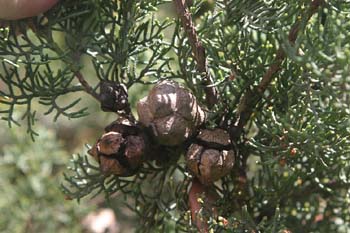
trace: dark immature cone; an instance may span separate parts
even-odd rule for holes
[[[110,81],[102,81],[100,84],[100,90],[101,108],[103,111],[110,112],[114,112],[125,111],[127,114],[130,110],[128,99],[128,95],[126,87],[122,84],[120,84]]]
[[[190,137],[205,120],[206,116],[205,112],[199,106],[194,95],[174,81],[164,81],[159,83],[151,90],[149,94],[137,103],[137,110],[139,117],[139,121],[147,127],[151,127],[154,135],[160,144],[172,146],[180,144]]]
[[[226,131],[221,129],[216,129],[212,130],[204,129],[206,130],[201,130],[195,141],[189,148],[186,155],[186,161],[188,169],[199,179],[201,183],[205,185],[209,185],[218,180],[229,173],[234,166],[235,156],[235,152],[232,145],[229,135]]]
[[[128,176],[133,175],[142,163],[146,147],[145,138],[135,125],[134,125],[128,120],[120,118],[117,121],[106,127],[106,132],[88,152],[91,155],[99,162],[102,172],[106,174],[113,174],[121,176]]]

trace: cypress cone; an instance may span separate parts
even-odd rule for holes
[[[145,137],[137,127],[127,119],[121,118],[106,127],[106,131],[92,148],[87,152],[91,155],[99,162],[102,172],[106,174],[113,174],[121,176],[128,176],[133,175],[142,163],[146,149]]]
[[[197,177],[201,183],[205,185],[209,185],[218,180],[229,173],[234,166],[235,156],[235,152],[232,145],[229,135],[226,130],[220,129],[215,129],[213,130],[205,129],[201,130],[194,143],[191,144],[187,152],[186,156],[186,160],[187,166],[191,173]]]
[[[205,120],[206,114],[198,104],[195,96],[186,89],[178,84],[177,82],[168,80],[159,83],[151,89],[148,95],[140,100],[137,104],[137,110],[140,122],[147,127],[150,127],[157,141],[161,144],[171,146],[179,145],[189,138]]]

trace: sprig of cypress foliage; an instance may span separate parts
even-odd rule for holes
[[[12,23],[1,31],[0,51],[1,69],[0,107],[0,116],[11,125],[19,122],[13,110],[20,105],[27,107],[23,116],[27,121],[28,131],[34,136],[33,124],[38,113],[33,108],[33,100],[47,107],[47,114],[54,113],[56,118],[61,115],[71,118],[84,116],[87,112],[84,106],[77,110],[78,100],[63,105],[57,99],[72,93],[84,91],[98,99],[97,89],[100,81],[109,80],[125,84],[129,90],[137,84],[146,85],[165,79],[178,79],[187,85],[202,104],[206,104],[205,88],[215,87],[220,101],[209,111],[208,127],[230,127],[238,145],[240,153],[236,158],[236,167],[230,174],[216,183],[215,188],[220,197],[217,203],[218,217],[207,216],[209,227],[217,232],[285,232],[289,229],[293,232],[349,232],[349,148],[349,78],[350,56],[349,3],[345,1],[253,1],[219,0],[214,2],[196,0],[186,6],[194,17],[192,26],[205,51],[206,75],[211,77],[211,82],[203,84],[203,70],[198,68],[198,59],[191,40],[180,19],[161,19],[157,13],[158,8],[169,1],[132,1],[84,0],[80,1],[63,1],[54,9],[44,15],[33,19],[34,31],[24,29],[26,22]],[[62,186],[67,197],[77,199],[102,193],[108,198],[120,192],[126,200],[132,200],[126,203],[140,218],[142,232],[167,231],[192,232],[197,230],[190,221],[187,203],[187,193],[191,179],[182,160],[177,163],[160,166],[152,162],[145,163],[136,175],[128,178],[102,175],[97,166],[83,156],[77,156],[72,163],[72,173],[66,176],[66,183]],[[90,77],[83,68],[90,64],[94,73]],[[201,12],[204,3],[213,4],[209,11]]]

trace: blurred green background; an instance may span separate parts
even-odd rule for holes
[[[89,116],[77,119],[70,119],[60,116],[57,121],[53,121],[54,114],[45,116],[43,106],[34,101],[32,106],[37,112],[37,121],[33,129],[39,134],[33,142],[30,135],[26,133],[26,121],[20,121],[26,108],[17,107],[14,116],[22,126],[13,125],[9,127],[6,120],[0,120],[0,222],[0,232],[23,232],[27,233],[34,232],[103,232],[104,226],[111,227],[108,232],[132,232],[134,219],[130,211],[121,205],[120,200],[116,196],[107,203],[103,195],[91,199],[87,198],[78,203],[74,200],[67,200],[60,188],[64,178],[62,173],[67,171],[67,165],[74,154],[86,154],[86,144],[93,144],[104,131],[104,127],[117,118],[116,114],[102,112],[98,103],[90,96],[82,92],[73,95],[83,98],[76,108],[77,109],[88,107]],[[139,97],[144,95],[149,87],[135,86],[130,91],[130,101],[133,107]],[[85,60],[83,72],[87,79],[93,81],[94,70]],[[72,95],[61,97],[62,103],[69,102]],[[99,231],[93,229],[93,224],[99,227]],[[0,81],[0,88],[4,88],[3,84]],[[0,109],[5,107],[0,104]]]
[[[39,114],[35,130],[39,134],[34,143],[26,132],[25,123],[22,127],[14,126],[9,128],[5,121],[0,121],[0,193],[0,232],[100,232],[88,230],[93,222],[100,221],[97,214],[104,214],[111,215],[110,211],[100,211],[114,207],[115,216],[109,218],[103,217],[109,226],[118,224],[110,232],[132,232],[132,217],[127,209],[120,211],[120,204],[114,198],[107,203],[102,195],[93,199],[84,199],[79,204],[75,201],[68,200],[60,190],[60,185],[63,180],[63,173],[74,153],[86,154],[85,143],[93,143],[103,131],[104,126],[115,118],[115,114],[107,114],[99,112],[99,107],[90,97],[86,96],[86,100],[81,105],[89,106],[90,115],[79,119],[71,120],[59,118],[57,122],[53,122],[50,116],[45,117]],[[99,222],[101,229],[105,226]],[[22,115],[18,110],[18,116]]]

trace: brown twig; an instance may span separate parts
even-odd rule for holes
[[[243,129],[243,128],[250,118],[256,105],[262,98],[263,94],[268,87],[275,75],[281,68],[281,64],[285,60],[286,54],[281,46],[277,51],[275,61],[271,65],[263,76],[259,84],[254,91],[248,89],[241,99],[238,107],[237,116],[237,120],[234,125],[233,137],[237,139],[240,135]],[[297,38],[298,34],[300,30],[301,23],[299,19],[292,27],[289,33],[288,38],[289,42],[293,45]],[[310,5],[306,21],[308,21],[317,10],[319,6],[323,5],[324,0],[313,0]]]
[[[83,75],[82,75],[80,71],[75,71],[77,72],[74,72],[75,77],[79,80],[80,83],[83,87],[85,91],[86,92],[90,95],[94,97],[98,102],[100,102],[100,98],[99,96],[88,83],[85,79]]]
[[[177,12],[182,22],[183,27],[186,33],[190,44],[192,49],[193,56],[196,61],[197,65],[197,69],[200,73],[204,75],[204,79],[203,82],[205,86],[206,100],[208,108],[213,107],[218,101],[217,91],[215,87],[209,87],[212,83],[205,53],[205,50],[197,34],[195,27],[193,23],[191,14],[186,6],[186,0],[174,0]]]
[[[217,219],[217,209],[214,204],[219,198],[218,194],[215,191],[212,186],[206,186],[201,183],[197,178],[194,178],[188,193],[189,209],[190,209],[192,222],[196,225],[197,228],[200,233],[209,233],[209,228],[207,222],[208,218],[205,214]]]
[[[101,98],[100,97],[89,84],[85,79],[81,72],[80,72],[78,68],[72,68],[74,67],[73,65],[71,70],[72,70],[75,76],[78,80],[79,82],[83,87],[86,93],[87,93],[93,97],[99,102],[101,102]],[[79,62],[81,55],[79,52],[77,52],[73,54],[72,58],[76,63],[80,63]]]

